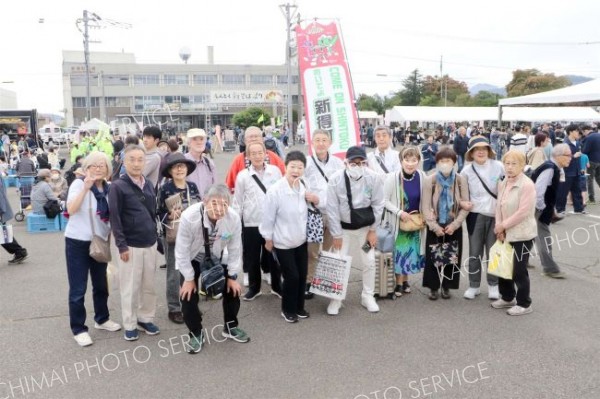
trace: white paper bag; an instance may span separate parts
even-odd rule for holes
[[[12,243],[13,241],[13,226],[9,224],[5,224],[3,223],[1,224],[0,225],[0,244],[5,244]]]
[[[352,260],[352,256],[344,256],[338,253],[322,251],[319,255],[319,257],[311,284],[310,292],[327,298],[334,299],[343,300],[346,296]]]

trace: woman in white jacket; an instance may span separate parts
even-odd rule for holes
[[[304,307],[304,294],[308,262],[307,239],[307,226],[308,212],[307,201],[312,202],[317,206],[319,199],[316,194],[307,192],[301,181],[306,163],[306,156],[299,151],[290,151],[285,158],[286,171],[285,176],[277,182],[268,190],[264,204],[262,221],[258,229],[266,242],[265,246],[267,250],[272,251],[281,268],[281,272],[284,280],[282,294],[282,316],[286,322],[292,323],[297,322],[299,318],[303,319],[310,316]]]
[[[418,168],[421,158],[421,154],[418,148],[410,146],[404,148],[400,154],[401,170],[387,175],[384,184],[384,194],[386,213],[385,217],[395,219],[391,226],[395,226],[394,234],[396,238],[393,259],[394,257],[396,280],[395,295],[400,296],[404,293],[410,293],[411,289],[408,280],[408,275],[418,273],[424,268],[424,248],[421,244],[425,240],[421,236],[425,229],[413,231],[403,231],[399,229],[400,220],[407,221],[411,212],[421,212],[421,203],[422,189],[425,176]]]
[[[237,175],[235,186],[234,206],[242,218],[243,222],[243,257],[244,269],[249,275],[249,288],[242,300],[251,301],[261,295],[261,258],[270,266],[271,276],[271,293],[281,297],[280,278],[280,273],[272,257],[271,253],[264,249],[265,241],[259,231],[259,226],[263,216],[263,204],[265,200],[267,190],[282,177],[279,167],[265,163],[266,151],[265,145],[261,142],[248,145],[246,149],[246,155],[251,162],[249,166]]]

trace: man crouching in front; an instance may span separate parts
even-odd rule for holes
[[[241,269],[241,218],[229,205],[231,199],[229,189],[224,185],[220,184],[210,187],[202,203],[195,204],[187,208],[182,214],[175,247],[176,266],[182,275],[182,283],[180,291],[181,306],[184,320],[186,325],[190,331],[190,339],[187,350],[191,354],[200,352],[206,337],[202,327],[202,317],[198,306],[199,300],[199,283],[201,268],[206,256],[212,256],[220,259],[224,250],[228,251],[227,264],[222,265],[226,283],[222,298],[224,317],[223,337],[242,343],[248,342],[250,338],[238,325],[237,317],[240,306],[241,285],[237,282],[238,273]],[[208,245],[205,245],[205,237],[208,237]],[[206,253],[207,248],[211,253]]]

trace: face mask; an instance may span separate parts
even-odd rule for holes
[[[52,179],[50,180],[57,181],[60,179],[60,175],[52,175],[51,178]]]
[[[453,165],[444,163],[445,164],[437,164],[436,166],[437,170],[445,176],[449,176],[453,169]]]
[[[349,177],[353,179],[357,180],[363,176],[364,172],[364,167],[360,166],[355,166],[357,167],[349,167],[347,168],[348,174]]]

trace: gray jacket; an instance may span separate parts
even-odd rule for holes
[[[31,193],[31,202],[33,209],[33,213],[40,214],[45,214],[44,210],[44,206],[48,200],[59,200],[53,192],[49,183],[45,181],[40,181],[33,186]]]

